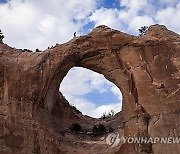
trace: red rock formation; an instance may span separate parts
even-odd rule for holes
[[[155,25],[150,27],[146,35],[142,36],[133,36],[117,31],[111,29],[105,26],[99,26],[86,36],[77,37],[64,44],[58,45],[43,52],[29,52],[12,48],[5,44],[0,43],[0,153],[20,153],[24,154],[29,153],[44,154],[48,153],[52,154],[61,153],[80,153],[84,154],[89,153],[115,153],[120,154],[152,153],[156,154],[165,153],[169,153],[178,154],[180,150],[179,144],[132,144],[120,143],[116,148],[111,148],[104,144],[90,144],[87,140],[83,141],[75,136],[64,135],[64,130],[73,123],[78,122],[87,128],[92,126],[100,121],[76,113],[71,107],[59,91],[59,85],[70,69],[75,66],[80,66],[102,74],[110,81],[116,84],[122,91],[124,100],[122,111],[112,122],[117,123],[124,123],[115,131],[124,132],[119,135],[130,136],[145,136],[150,137],[179,136],[180,110],[180,72],[180,36],[174,32],[170,31],[164,26]]]

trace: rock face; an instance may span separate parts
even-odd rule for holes
[[[54,47],[41,52],[30,52],[9,47],[9,46],[0,42],[0,153],[19,154],[28,154],[32,153],[39,154],[46,154],[77,153],[84,154],[88,153],[99,154],[109,153],[124,154],[134,154],[138,153],[147,154],[151,153],[158,154],[165,153],[180,154],[180,144],[162,144],[158,143],[154,144],[136,144],[120,143],[117,147],[111,148],[104,144],[93,144],[89,145],[89,142],[83,142],[79,139],[70,140],[67,136],[62,133],[70,124],[77,122],[85,126],[92,125],[99,120],[83,116],[71,108],[68,103],[59,91],[59,85],[70,69],[75,66],[84,67],[104,75],[110,81],[120,88],[123,94],[123,107],[121,113],[119,113],[114,123],[122,123],[116,130],[122,136],[155,137],[179,137],[180,129],[180,62],[180,35],[168,30],[165,26],[157,25],[152,25],[144,36],[132,36],[109,28],[105,26],[99,26],[87,35],[74,38],[68,42]]]

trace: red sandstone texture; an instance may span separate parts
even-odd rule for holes
[[[73,153],[82,154],[108,154],[112,153],[121,154],[166,154],[180,154],[180,144],[130,144],[120,142],[117,147],[112,148],[105,143],[105,138],[108,134],[98,137],[94,137],[86,135],[73,133],[67,128],[73,123],[78,122],[84,128],[88,129],[92,128],[94,124],[102,123],[106,126],[111,126],[122,136],[164,137],[168,136],[179,137],[180,133],[180,36],[161,25],[152,25],[148,30],[146,34],[142,36],[132,36],[109,28],[105,26],[99,26],[87,35],[74,38],[65,44],[58,45],[42,52],[30,52],[10,47],[6,44],[0,43],[0,153],[5,154],[69,154]],[[68,102],[59,91],[59,86],[69,70],[74,66],[78,66],[86,68],[102,74],[110,81],[120,88],[123,94],[123,107],[121,112],[114,117],[104,120],[91,118],[78,113],[70,107]]]

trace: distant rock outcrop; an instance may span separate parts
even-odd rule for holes
[[[132,36],[109,28],[105,26],[99,26],[87,35],[74,38],[68,42],[54,47],[41,52],[28,52],[9,47],[9,46],[0,42],[0,153],[5,154],[5,153],[12,154],[16,153],[21,154],[28,154],[32,153],[39,154],[44,154],[79,153],[77,154],[100,153],[134,154],[138,153],[145,154],[155,153],[153,154],[167,153],[178,154],[180,150],[180,144],[135,144],[121,143],[117,146],[112,148],[105,144],[94,144],[87,139],[82,141],[77,135],[68,134],[64,134],[65,130],[73,123],[79,122],[83,127],[91,127],[101,119],[93,119],[76,112],[72,108],[59,91],[59,86],[63,79],[71,68],[75,66],[80,66],[102,74],[110,81],[120,88],[123,94],[123,106],[122,110],[112,122],[112,123],[121,125],[115,129],[120,135],[125,136],[156,137],[179,137],[180,127],[180,60],[180,35],[168,30],[165,26],[157,25],[152,25],[148,30],[146,34],[141,36]]]

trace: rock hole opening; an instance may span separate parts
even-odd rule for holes
[[[69,70],[68,74],[65,77],[60,85],[59,89],[68,101],[70,105],[78,109],[84,115],[86,115],[95,118],[100,118],[112,116],[121,111],[122,105],[122,94],[119,88],[113,83],[107,80],[103,75],[82,67],[73,67],[73,68]]]

